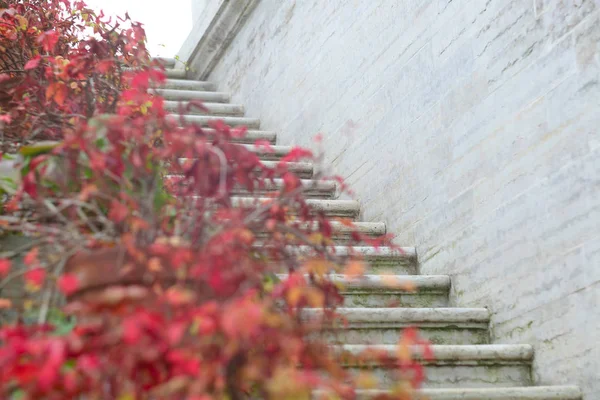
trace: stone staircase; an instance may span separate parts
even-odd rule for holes
[[[394,352],[401,330],[409,326],[418,326],[422,335],[433,343],[434,361],[423,361],[427,376],[423,388],[419,392],[419,398],[437,400],[569,400],[582,399],[579,388],[570,386],[535,386],[532,375],[533,347],[527,344],[511,345],[491,344],[489,330],[490,313],[486,308],[449,308],[450,277],[443,275],[419,275],[415,248],[405,248],[402,253],[385,247],[379,251],[369,247],[357,247],[356,250],[364,256],[368,265],[367,275],[359,280],[347,280],[342,274],[333,277],[345,283],[346,304],[339,311],[348,319],[348,327],[341,332],[336,332],[334,340],[349,352],[358,352],[368,347]],[[230,94],[215,91],[213,83],[185,80],[185,71],[174,68],[174,60],[162,59],[168,69],[168,82],[156,92],[165,97],[168,109],[175,113],[180,109],[180,102],[202,100],[208,109],[209,113],[195,112],[184,117],[203,126],[212,120],[221,120],[232,126],[243,125],[249,128],[248,136],[239,142],[256,151],[263,160],[273,162],[287,153],[290,148],[276,144],[276,136],[274,132],[260,130],[260,119],[244,117],[244,106],[229,103]],[[333,217],[359,218],[360,206],[357,201],[336,199],[336,185],[329,182],[320,182],[309,187],[310,206]],[[380,379],[382,390],[361,391],[360,398],[369,398],[384,391],[394,379],[387,369],[372,364],[370,368]],[[375,237],[386,233],[385,223],[356,221],[356,226],[361,232]],[[341,252],[347,251],[348,229],[341,224],[335,224],[335,238]],[[294,167],[309,186],[314,166],[309,163],[299,163]],[[415,289],[409,292],[389,284],[390,276],[382,277],[382,271],[393,271],[397,280]],[[259,139],[266,140],[274,144],[274,153],[262,152],[252,144]],[[240,192],[237,201],[240,206],[253,200]],[[353,371],[366,367],[348,365]]]

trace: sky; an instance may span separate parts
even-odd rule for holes
[[[103,9],[106,15],[124,15],[127,11],[132,19],[143,23],[148,37],[148,47],[152,56],[173,57],[178,51],[189,33],[192,23],[191,0],[169,0],[165,2],[156,0],[84,0],[89,6],[97,11]]]

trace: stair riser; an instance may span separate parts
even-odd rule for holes
[[[200,81],[181,80],[175,79],[168,79],[165,83],[161,88],[163,89],[176,90],[204,91],[215,91],[217,86],[210,82]]]
[[[234,117],[218,117],[210,116],[192,115],[184,114],[183,117],[184,121],[188,124],[194,124],[202,126],[207,126],[211,123],[221,121],[227,125],[232,126],[243,126],[249,129],[260,129],[260,120],[254,118]],[[171,118],[180,118],[180,115],[173,113]],[[277,159],[275,158],[267,158],[270,159]]]
[[[423,388],[481,388],[526,386],[532,384],[531,369],[528,364],[515,363],[497,364],[490,363],[479,364],[473,361],[472,365],[457,365],[450,363],[446,365],[425,365],[425,372],[426,377]],[[372,373],[378,380],[382,389],[391,387],[400,380],[398,371],[379,368],[370,368],[348,367],[354,373],[363,372]]]
[[[382,327],[358,328],[351,324],[348,328],[327,334],[327,339],[336,344],[384,344],[393,345],[397,344],[405,326],[393,326],[392,324]],[[419,326],[419,335],[434,344],[439,344],[448,345],[452,344],[459,345],[468,345],[485,344],[489,343],[489,334],[487,329],[463,327],[459,326],[446,325],[442,327],[431,327]]]
[[[338,245],[356,245],[363,244],[365,243],[358,242],[353,239],[348,235],[343,235],[345,234],[333,232],[332,238],[331,239],[333,244]],[[265,236],[265,233],[259,233],[257,236],[259,240]],[[370,238],[375,239],[377,238],[377,236],[366,235]]]
[[[255,144],[259,140],[265,140],[271,143],[275,143],[277,138],[276,133],[268,131],[248,130],[245,136],[241,138],[234,138],[228,139],[232,142],[247,145],[251,145]],[[208,135],[214,134],[214,130],[204,126],[203,131]]]
[[[361,291],[343,292],[345,298],[344,307],[357,307],[370,308],[393,307],[415,308],[430,307],[448,307],[448,292],[428,293],[389,293],[373,290],[371,291]]]
[[[296,174],[299,178],[304,179],[311,179],[313,176],[313,168],[312,164],[302,163],[286,163],[287,170],[292,172]],[[263,169],[272,170],[277,168],[279,164],[272,161],[266,161],[263,163],[265,168],[257,168],[258,172]],[[184,163],[188,162],[187,166],[191,166],[193,163],[193,159],[181,158],[179,160],[182,165],[187,165]],[[173,168],[174,169],[169,168],[169,172],[175,174],[177,171]]]
[[[153,92],[158,95],[162,96],[166,101],[181,101],[180,93],[194,93],[193,100],[209,103],[228,103],[230,100],[230,94],[222,92],[206,91],[174,91],[168,90],[158,89]]]
[[[308,200],[308,206],[316,213],[322,213],[329,217],[347,218],[353,220],[358,218],[360,211],[360,207],[359,203],[353,201],[333,200],[322,201],[316,200]],[[255,208],[255,203],[252,199],[246,198],[234,198],[232,203],[236,206],[244,206],[245,203],[250,207]]]
[[[385,271],[387,271],[387,273],[391,273],[399,275],[417,275],[416,267],[414,266],[404,265],[400,263],[394,267],[386,267]],[[370,274],[376,274],[381,272],[382,268],[377,265],[376,262],[372,262],[362,259],[365,263],[365,273]],[[282,274],[290,272],[285,268],[284,268],[276,272]],[[327,271],[333,273],[341,273],[341,270],[335,271]]]
[[[176,69],[178,70],[172,69],[167,69],[166,72],[167,78],[178,79],[185,79],[187,74],[185,70],[183,69]]]
[[[563,386],[533,386],[531,387],[514,387],[510,388],[506,387],[490,388],[452,388],[422,389],[413,394],[412,400],[582,400],[581,391],[577,387]],[[385,393],[385,390],[374,389],[370,390],[358,389],[356,400],[372,400]],[[314,399],[322,398],[323,392],[315,393]]]
[[[303,192],[304,198],[315,199],[331,199],[335,198],[335,192],[327,191],[322,191],[310,189]],[[273,195],[279,193],[279,190],[258,189],[253,192],[256,195],[264,196],[268,196]],[[234,190],[232,195],[241,196],[247,196],[251,194],[247,191],[239,190]]]
[[[172,113],[177,114],[180,112],[180,106],[183,114],[190,115],[222,116],[243,116],[245,112],[244,107],[239,105],[220,103],[206,103],[202,104],[209,110],[205,111],[195,107],[187,108],[189,102],[183,101],[167,101],[165,104],[165,110]]]
[[[153,56],[152,61],[157,63],[159,64],[166,69],[173,69],[178,64],[178,60],[174,58],[164,57],[154,57]],[[183,66],[183,63],[179,64]]]

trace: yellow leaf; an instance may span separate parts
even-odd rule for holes
[[[319,245],[323,243],[325,237],[321,233],[317,232],[310,234],[309,239],[310,242],[314,244]]]
[[[319,308],[323,307],[325,300],[324,293],[314,288],[307,288],[306,296],[308,300],[308,302],[310,306],[315,308]]]
[[[154,257],[150,259],[148,263],[148,267],[151,271],[156,272],[158,272],[162,270],[162,265],[160,259],[156,257]]]
[[[407,280],[400,278],[396,275],[381,275],[381,280],[384,285],[390,288],[400,289],[409,292],[416,292],[416,287],[413,281]]]
[[[399,361],[404,362],[406,363],[411,361],[412,359],[412,354],[409,346],[403,341],[401,341],[398,346],[398,348],[396,352],[397,358],[398,356]]]
[[[347,264],[345,269],[344,270],[344,274],[349,276],[350,277],[355,277],[362,276],[364,273],[365,269],[365,265],[362,261],[352,260]]]
[[[302,296],[302,289],[298,287],[292,287],[287,294],[287,299],[289,304],[293,307],[295,307],[298,303]]]
[[[29,282],[26,282],[25,285],[25,289],[27,292],[34,293],[38,292],[41,288],[40,286]]]
[[[88,201],[90,197],[93,194],[97,194],[98,190],[97,186],[93,184],[89,184],[84,186],[82,190],[80,192],[78,197],[80,201]]]
[[[60,82],[54,82],[47,87],[46,92],[46,100],[52,99],[59,105],[63,105],[67,97],[68,93],[68,88],[64,83]]]
[[[16,15],[15,18],[19,23],[19,26],[22,31],[26,30],[28,26],[28,20],[24,17],[20,15]]]
[[[332,269],[332,263],[324,259],[312,259],[307,261],[304,265],[304,267],[307,273],[312,273],[319,277],[321,277]]]
[[[12,307],[12,303],[11,300],[8,299],[0,298],[0,309],[8,309]]]
[[[372,373],[365,372],[361,372],[356,376],[355,382],[358,388],[363,389],[374,389],[378,388],[379,384],[377,377]]]

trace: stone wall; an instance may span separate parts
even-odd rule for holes
[[[535,375],[537,384],[580,384],[588,400],[600,399],[600,71],[600,0],[262,0],[210,77],[247,107],[248,115],[262,118],[263,128],[279,131],[279,143],[309,145],[314,134],[323,132],[329,161],[348,179],[363,204],[364,221],[386,221],[390,231],[397,232],[399,244],[417,245],[423,273],[445,273],[453,276],[453,303],[458,306],[488,306],[493,314],[493,335],[497,343],[534,343],[536,348]]]

